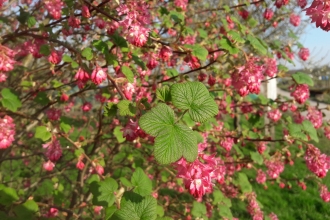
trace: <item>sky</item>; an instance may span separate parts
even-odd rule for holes
[[[304,34],[300,36],[300,40],[299,41],[302,45],[310,50],[310,56],[309,61],[310,61],[312,65],[320,65],[318,64],[325,65],[329,65],[330,63],[330,32],[325,31],[320,28],[316,28],[315,23],[309,23],[306,29]],[[287,66],[291,69],[297,69],[302,67],[302,65],[298,63],[300,62],[295,62],[297,66],[291,66],[293,65]],[[302,12],[302,20],[306,20],[310,21],[310,18],[306,16],[304,12]]]

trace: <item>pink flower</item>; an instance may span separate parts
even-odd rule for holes
[[[266,9],[263,15],[266,20],[271,20],[272,16],[273,18],[274,12],[271,10],[273,9]]]
[[[279,177],[280,173],[282,173],[284,170],[284,163],[282,161],[276,160],[272,160],[274,161],[265,161],[265,164],[267,167],[268,168],[267,173],[270,178],[275,179]]]
[[[309,88],[307,84],[301,84],[297,86],[296,87],[295,91],[293,91],[290,95],[295,98],[295,99],[299,104],[303,104],[309,97]]]
[[[54,121],[56,121],[60,119],[61,115],[61,110],[59,109],[51,108],[46,111],[47,118],[48,116],[49,120]]]
[[[167,61],[171,58],[172,54],[172,51],[170,47],[164,46],[163,46],[160,51],[159,54],[159,58],[165,61]]]
[[[55,164],[49,160],[48,161],[43,163],[43,169],[47,171],[52,171],[55,166]]]
[[[276,122],[281,118],[282,114],[279,109],[274,109],[272,110],[267,113],[267,117],[273,121],[274,122]]]
[[[104,69],[98,66],[96,66],[96,67],[93,71],[91,76],[91,80],[97,85],[101,84],[106,78],[107,80],[107,75],[106,71],[105,73],[106,69]]]
[[[50,209],[47,214],[46,217],[50,218],[55,217],[58,215],[58,209],[54,208],[50,208]]]
[[[138,122],[136,122],[131,119],[129,121],[124,128],[121,129],[121,130],[123,133],[123,137],[126,138],[127,141],[133,141],[138,137],[138,133],[137,132],[140,128],[138,124]]]
[[[261,82],[264,78],[263,74],[264,68],[262,65],[258,65],[259,59],[260,58],[253,57],[248,60],[244,66],[238,68],[238,69],[235,73],[231,75],[232,83],[234,87],[237,91],[239,95],[243,97],[251,93],[259,94],[260,90]]]
[[[181,8],[184,12],[186,9],[188,4],[188,0],[174,0],[174,3],[176,7]]]
[[[298,7],[299,5],[302,9],[306,7],[307,3],[307,0],[297,0]]]
[[[297,27],[298,26],[299,26],[301,20],[300,16],[292,13],[290,16],[290,22],[292,25]]]
[[[289,2],[289,0],[277,0],[275,1],[275,5],[277,8],[281,8],[283,5],[287,5]]]
[[[68,22],[69,26],[73,27],[74,28],[79,28],[80,26],[81,21],[80,20],[79,18],[72,15],[72,16],[69,17]]]
[[[253,220],[263,220],[263,212],[262,212],[258,203],[256,199],[257,195],[253,192],[248,194],[247,195],[246,197],[248,202],[247,209],[248,213],[249,212],[252,217]]]
[[[249,14],[249,12],[247,10],[243,9],[242,9],[238,12],[241,17],[245,20],[248,18]]]
[[[0,44],[0,82],[5,81],[7,77],[1,72],[8,72],[14,69],[14,64],[17,62],[14,60],[14,56],[18,53]]]
[[[234,143],[234,139],[230,137],[225,137],[224,139],[220,141],[220,145],[225,149],[227,150],[225,151],[230,151]]]
[[[266,75],[270,77],[274,77],[276,75],[278,70],[277,67],[276,59],[272,58],[265,58],[265,65],[264,63],[265,71]]]
[[[194,56],[190,54],[189,54],[184,58],[184,62],[192,69],[196,69],[200,67],[201,65],[197,57]]]
[[[106,22],[101,18],[96,18],[94,21],[96,26],[100,29],[104,29],[106,25]]]
[[[62,58],[62,53],[58,51],[54,50],[53,50],[48,58],[48,61],[53,64],[57,64],[61,62]]]
[[[260,168],[257,173],[256,181],[260,184],[262,184],[266,182],[267,176],[266,178],[266,174],[267,173],[263,172]]]
[[[324,127],[324,133],[326,137],[326,138],[330,140],[330,127],[329,126],[325,126],[327,127]]]
[[[330,157],[324,154],[321,154],[320,150],[313,145],[309,143],[307,149],[305,153],[305,158],[306,164],[309,170],[313,172],[316,175],[321,178],[324,178],[326,175],[330,167]]]
[[[101,206],[95,206],[94,209],[94,214],[96,215],[100,215],[101,214],[101,210],[104,208]]]
[[[309,107],[308,110],[307,119],[312,122],[313,126],[317,129],[321,127],[322,125],[322,121],[323,117],[322,112],[314,107]]]
[[[330,200],[330,193],[327,188],[327,186],[323,185],[322,185],[320,189],[320,196],[324,202],[329,202]]]
[[[311,22],[315,22],[316,23],[316,27],[320,27],[322,29],[326,31],[329,31],[330,29],[330,5],[328,1],[316,0],[314,0],[309,8],[305,9],[306,13],[306,15],[311,17]]]
[[[89,112],[92,108],[92,104],[88,102],[87,102],[83,103],[83,105],[81,107],[82,111],[87,112]]]
[[[64,102],[68,101],[69,100],[69,96],[67,94],[63,93],[60,98],[61,101]]]
[[[149,29],[137,24],[135,24],[130,27],[129,33],[127,37],[127,40],[132,44],[138,47],[142,47],[147,41],[149,33]]]
[[[53,136],[51,141],[43,145],[43,148],[46,148],[45,156],[51,161],[54,162],[58,161],[62,155],[62,149],[59,140],[57,140],[55,136]]]
[[[259,154],[263,154],[263,153],[267,148],[266,142],[259,142],[257,146],[257,151],[258,149]]]
[[[301,48],[298,54],[301,60],[302,59],[304,61],[305,61],[309,58],[310,54],[309,49],[307,48]]]
[[[83,170],[85,166],[85,164],[81,161],[83,160],[78,160],[77,165],[76,163],[76,168],[80,170]]]
[[[64,4],[61,0],[44,0],[43,2],[45,5],[46,10],[47,10],[52,17],[57,20],[60,19],[61,15],[61,11]]]
[[[75,76],[75,79],[80,81],[84,83],[88,81],[90,77],[88,73],[81,68],[79,68]]]
[[[12,143],[14,140],[14,136],[16,132],[15,129],[15,124],[13,123],[13,119],[9,116],[6,115],[2,118],[0,118],[0,149],[5,149],[9,147]]]
[[[86,5],[83,5],[81,10],[82,12],[82,16],[86,18],[89,18],[91,15],[89,9]]]

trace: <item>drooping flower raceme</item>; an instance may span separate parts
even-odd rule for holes
[[[15,125],[12,118],[10,116],[6,115],[2,118],[0,118],[0,149],[5,149],[9,147],[12,143],[14,141],[15,129]]]
[[[60,19],[61,15],[62,8],[64,4],[62,1],[63,0],[46,0],[44,1],[45,7],[49,13],[53,18],[57,20]]]
[[[310,16],[311,20],[311,22],[315,22],[316,26],[316,27],[320,27],[322,29],[326,31],[329,31],[330,29],[330,4],[328,0],[314,0],[311,5],[310,7],[305,9],[307,17],[308,16]]]
[[[54,136],[53,136],[51,141],[45,144],[43,144],[43,148],[47,149],[46,150],[45,154],[48,159],[53,162],[55,162],[59,160],[62,155],[62,149],[59,140]]]
[[[295,14],[291,14],[290,17],[290,23],[294,26],[296,27],[299,26],[301,20],[300,16]]]
[[[320,150],[313,145],[312,144],[308,144],[307,147],[305,154],[305,158],[306,164],[310,171],[311,171],[316,175],[321,178],[325,177],[330,167],[330,157],[324,154],[321,154]]]
[[[10,71],[13,70],[14,66],[14,64],[17,62],[14,60],[14,56],[17,54],[14,51],[0,44],[0,82],[6,81],[7,75],[6,77],[5,73]]]
[[[290,95],[295,98],[295,99],[299,104],[303,104],[309,97],[310,96],[309,92],[309,88],[307,84],[299,84],[301,85],[297,85],[295,91],[293,91]]]
[[[323,117],[322,112],[314,107],[309,107],[308,110],[307,119],[312,122],[313,125],[316,129],[321,127],[322,125],[322,121]]]
[[[263,74],[264,68],[263,66],[258,64],[259,60],[258,58],[254,57],[253,57],[248,60],[246,64],[238,69],[231,77],[232,77],[232,83],[235,89],[238,91],[239,95],[243,97],[251,93],[259,94],[260,90],[261,82],[264,78]]]
[[[298,54],[300,59],[303,59],[301,60],[305,61],[309,58],[310,54],[310,53],[308,48],[301,48]]]
[[[98,66],[96,66],[96,67],[93,71],[91,76],[91,80],[97,85],[101,84],[107,77],[106,69],[102,68]]]

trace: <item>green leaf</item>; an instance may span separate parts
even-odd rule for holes
[[[305,135],[302,131],[302,125],[298,124],[289,124],[288,127],[290,136],[292,136],[294,138],[300,139],[306,141],[308,140],[306,134]]]
[[[109,207],[113,205],[115,201],[115,197],[114,192],[118,189],[118,185],[116,181],[114,179],[110,178],[106,178],[105,180],[98,182],[95,181],[90,184],[90,190],[93,195],[93,205],[96,205],[105,207]]]
[[[27,20],[28,27],[30,27],[30,28],[34,26],[36,24],[36,20],[33,16],[29,16],[29,18]]]
[[[192,211],[191,209],[191,214],[195,217],[203,217],[205,216],[207,212],[206,210],[206,206],[202,203],[201,203],[194,201],[193,204]]]
[[[196,159],[197,155],[197,142],[196,137],[191,129],[184,125],[175,123],[174,111],[169,107],[165,104],[160,103],[150,111],[144,115],[140,118],[139,123],[140,127],[147,133],[155,137],[155,157],[158,162],[162,164],[169,164],[179,160],[182,156],[191,163]]]
[[[65,132],[63,133],[67,133],[71,130],[71,126],[70,125],[65,123],[66,122],[61,122],[60,124],[60,128]]]
[[[50,102],[49,98],[48,98],[46,93],[44,92],[39,92],[34,100],[36,102],[42,105],[45,105],[49,103]]]
[[[239,173],[238,176],[238,182],[241,188],[241,191],[244,193],[248,192],[252,192],[252,187],[248,179],[246,174],[244,173]]]
[[[302,124],[302,128],[304,132],[305,131],[310,137],[310,138],[316,142],[320,142],[319,141],[318,137],[317,132],[312,123],[308,120],[304,120]]]
[[[121,70],[131,84],[132,83],[134,82],[134,75],[130,68],[126,66],[122,66],[121,69]]]
[[[227,50],[230,54],[237,54],[239,51],[231,42],[228,38],[224,37],[219,41],[219,46],[223,49]]]
[[[196,44],[197,45],[185,45],[185,47],[192,50],[192,55],[196,57],[201,61],[205,61],[207,58],[208,54],[208,50],[204,47],[200,45]]]
[[[88,60],[94,59],[93,58],[93,53],[91,48],[87,47],[88,48],[84,48],[82,52],[82,56],[86,58]]]
[[[171,99],[170,88],[166,85],[161,88],[158,88],[156,91],[156,95],[158,99],[164,102],[168,102],[172,100]]]
[[[119,46],[122,50],[122,52],[128,52],[128,45],[126,40],[117,33],[116,33],[112,35],[111,34],[111,38],[113,42],[116,46]]]
[[[110,219],[117,210],[118,209],[114,206],[110,206],[112,207],[107,207],[105,210],[105,220],[106,220]]]
[[[292,75],[292,77],[295,81],[296,83],[301,84],[306,84],[310,86],[314,86],[314,83],[311,77],[307,74],[300,72],[296,72],[296,73]]]
[[[152,191],[152,183],[150,179],[144,172],[140,167],[138,167],[133,174],[131,180],[133,186],[135,186],[134,191],[134,192],[139,194],[142,196],[150,195]]]
[[[124,177],[120,177],[120,180],[123,185],[130,188],[133,186],[132,184],[129,180]]]
[[[26,201],[26,202],[15,207],[14,210],[15,214],[20,218],[30,219],[34,219],[35,214],[39,211],[39,208],[36,202],[32,200],[31,200]]]
[[[258,24],[258,21],[256,20],[252,17],[250,17],[247,21],[248,25],[253,28],[254,27]]]
[[[52,135],[51,134],[47,129],[45,126],[38,126],[36,129],[36,131],[34,137],[37,138],[42,139],[40,140],[46,141],[50,139]]]
[[[175,22],[179,23],[183,22],[185,18],[183,14],[176,11],[171,11],[169,15]]]
[[[263,163],[263,157],[257,152],[250,152],[251,158],[254,162],[260,165],[264,164]]]
[[[170,77],[173,77],[179,75],[178,71],[176,69],[170,68],[172,69],[167,69],[166,71],[166,75]]]
[[[157,211],[157,216],[163,217],[164,215],[164,208],[162,206],[158,205],[157,206],[157,210],[156,213]]]
[[[219,209],[219,215],[227,219],[231,219],[233,218],[232,213],[229,207],[225,206],[220,206]]]
[[[3,185],[0,185],[0,204],[5,205],[10,205],[14,202],[18,200],[19,198],[15,189],[7,187]]]
[[[265,55],[267,54],[267,50],[261,43],[258,39],[259,38],[257,38],[250,34],[248,34],[247,37],[247,39],[254,49],[255,49],[262,54]]]
[[[44,44],[45,45],[41,45],[39,51],[39,53],[45,56],[46,56],[50,55],[51,51],[48,45]]]
[[[244,43],[245,41],[240,35],[238,32],[231,30],[228,32],[228,35],[231,36],[231,39],[239,43]]]
[[[185,83],[175,84],[171,86],[171,94],[173,105],[178,108],[182,110],[188,110],[189,115],[194,121],[199,122],[204,122],[218,114],[218,106],[214,100],[210,95],[205,85],[199,82],[189,82]]]
[[[119,114],[122,116],[134,116],[136,113],[136,109],[135,105],[131,102],[127,100],[121,100],[117,105],[117,106],[119,110]]]
[[[109,51],[107,43],[106,43],[101,40],[96,40],[98,41],[93,41],[93,45],[96,49],[104,54],[109,53]]]
[[[208,35],[207,31],[206,31],[203,29],[199,28],[198,30],[199,34],[200,37],[204,39],[208,37]]]
[[[76,157],[80,157],[84,152],[84,149],[82,148],[78,148],[80,149],[76,149],[74,153]]]
[[[16,112],[18,108],[20,108],[22,106],[21,102],[16,94],[11,91],[10,89],[6,88],[5,88],[1,90],[1,95],[2,97],[1,102],[3,106],[4,107],[14,112]]]
[[[157,200],[151,196],[149,196],[143,197],[138,194],[131,192],[125,192],[121,200],[120,207],[120,209],[116,211],[112,219],[115,220],[152,220],[156,219],[157,213],[156,214],[157,204]]]
[[[136,55],[135,56],[133,53],[132,58],[136,64],[142,68],[144,70],[148,69],[147,68],[146,65],[141,59],[141,58]]]
[[[122,127],[118,126],[114,129],[113,135],[114,134],[118,142],[118,143],[122,143],[127,139],[123,137],[123,132],[121,131]]]
[[[72,59],[69,55],[65,54],[65,56],[64,54],[62,58],[63,62],[71,63],[73,60]]]

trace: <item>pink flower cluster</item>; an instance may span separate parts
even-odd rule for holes
[[[43,148],[47,149],[46,150],[45,155],[51,162],[55,162],[59,160],[62,155],[62,149],[59,140],[57,140],[55,136],[53,136],[51,141],[45,144],[43,144]]]
[[[320,27],[322,29],[326,31],[329,31],[330,29],[330,2],[327,0],[314,0],[309,8],[305,9],[307,17],[308,16],[310,16],[311,20],[311,22],[315,22],[316,23],[316,27]]]
[[[295,98],[295,99],[299,104],[303,104],[309,97],[310,93],[309,95],[309,88],[307,84],[299,84],[301,85],[297,85],[295,91],[293,91],[290,95]]]
[[[92,81],[97,85],[101,84],[103,81],[107,79],[107,75],[106,71],[108,71],[104,68],[102,68],[98,66],[96,66],[92,73],[91,78]]]
[[[267,178],[265,171],[264,173],[260,168],[257,173],[256,180],[259,184],[262,184],[266,182]]]
[[[14,64],[17,62],[14,60],[14,56],[17,54],[14,51],[0,44],[0,82],[2,82],[6,81],[7,75],[6,77],[5,73],[10,71],[13,70],[14,66]]]
[[[149,12],[149,8],[148,4],[143,1],[139,0],[137,1],[132,1],[128,4],[122,4],[116,9],[119,16],[124,16],[124,18],[120,21],[120,25],[124,27],[124,31],[127,37],[127,40],[132,44],[138,47],[142,47],[147,41],[149,33],[149,28],[147,28],[151,21],[151,16]]]
[[[145,132],[142,130],[140,128],[137,121],[136,122],[131,119],[130,119],[124,128],[121,129],[121,130],[123,133],[123,137],[125,137],[127,141],[133,141],[137,138],[139,137],[143,138],[147,136]]]
[[[305,61],[309,58],[310,54],[309,49],[307,48],[301,48],[298,54],[300,59],[304,61]]]
[[[322,112],[314,107],[309,107],[308,110],[307,119],[312,122],[313,125],[316,129],[321,127],[322,126],[322,122],[323,116]]]
[[[329,202],[330,200],[330,193],[327,188],[327,186],[323,185],[320,187],[320,196],[324,202]]]
[[[274,13],[272,9],[266,9],[263,15],[266,20],[271,20],[272,16],[273,18]]]
[[[61,110],[59,109],[51,108],[46,111],[47,118],[48,116],[49,120],[54,121],[56,121],[60,119],[61,115]]]
[[[81,68],[79,68],[75,76],[76,81],[77,79],[77,84],[80,89],[82,89],[86,83],[90,78],[89,74],[83,69]]]
[[[2,118],[0,118],[0,149],[5,149],[9,147],[12,143],[14,141],[15,129],[15,125],[12,118],[10,116],[6,115]]]
[[[221,184],[224,182],[224,178],[226,173],[226,168],[223,161],[219,158],[216,158],[215,155],[211,155],[199,154],[199,158],[197,158],[193,163],[189,163],[183,158],[176,162],[174,165],[178,171],[177,177],[183,178],[185,187],[189,192],[192,195],[197,199],[201,199],[204,194],[212,192],[213,188],[213,184],[212,181],[215,180]],[[199,159],[200,157],[204,162],[203,164]]]
[[[267,113],[267,117],[273,121],[274,122],[276,122],[281,118],[282,114],[279,109],[274,109],[272,110]]]
[[[273,160],[271,161],[269,160],[265,162],[265,164],[267,167],[268,168],[267,173],[270,178],[275,179],[279,177],[280,173],[282,173],[284,170],[284,163],[282,161],[278,160]]]
[[[274,58],[270,58],[266,57],[264,61],[265,61],[264,68],[265,66],[265,74],[270,77],[275,77],[275,75],[276,75],[278,71],[276,59]]]
[[[306,7],[307,3],[307,0],[297,0],[298,7],[299,5],[302,9]]]
[[[263,74],[264,68],[262,65],[258,65],[259,59],[255,57],[253,57],[248,60],[246,64],[238,69],[233,75],[232,73],[232,83],[235,89],[238,91],[239,95],[243,97],[249,94],[249,93],[253,93],[257,94],[260,92],[260,88],[261,82],[264,78]]]
[[[61,11],[64,4],[62,1],[63,0],[46,0],[44,1],[43,1],[45,5],[46,10],[47,10],[52,17],[57,20],[60,19],[61,15]]]
[[[290,22],[292,25],[296,27],[299,26],[301,20],[300,16],[292,13],[290,16]]]
[[[188,3],[188,0],[174,0],[174,5],[179,8],[180,8],[185,11],[187,7]]]
[[[313,145],[312,144],[308,144],[305,154],[305,158],[307,167],[315,174],[319,177],[321,178],[325,177],[330,167],[330,157],[324,154],[321,154],[320,150]]]
[[[257,195],[253,192],[248,194],[247,195],[246,197],[248,202],[247,209],[248,213],[249,212],[252,217],[253,220],[260,220],[264,219],[263,216],[263,212],[262,212],[258,203],[256,199]]]

